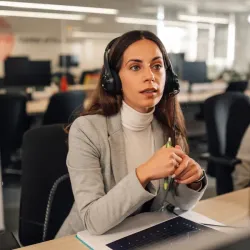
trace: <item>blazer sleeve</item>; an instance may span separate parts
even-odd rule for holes
[[[167,197],[166,198],[166,202],[171,204],[176,207],[180,208],[182,210],[189,210],[193,208],[201,198],[203,195],[207,186],[207,178],[206,175],[202,182],[202,188],[200,191],[196,191],[188,187],[187,185],[183,184],[174,184],[172,188],[168,193]]]
[[[127,217],[134,212],[146,202],[155,197],[157,193],[150,193],[142,187],[136,175],[135,171],[130,173],[125,177],[108,192],[105,193],[102,171],[100,164],[100,149],[98,133],[93,125],[86,117],[80,117],[72,124],[69,135],[69,150],[67,158],[67,164],[74,196],[77,208],[84,227],[92,234],[100,235],[104,233],[121,222]]]

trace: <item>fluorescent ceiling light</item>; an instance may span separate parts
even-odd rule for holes
[[[120,33],[112,33],[96,32],[86,32],[78,31],[74,31],[72,35],[73,37],[78,38],[96,38],[98,39],[107,38],[111,39],[117,37],[121,35]]]
[[[159,21],[156,19],[145,19],[139,18],[123,17],[117,17],[115,18],[116,22],[120,23],[133,24],[152,25],[157,25]]]
[[[131,24],[152,25],[158,25],[159,21],[160,20],[154,19],[143,19],[128,17],[117,17],[115,18],[116,22],[120,23]],[[189,24],[188,22],[180,21],[163,20],[165,26],[185,27]],[[207,24],[198,24],[198,27],[202,29],[209,29],[210,26]],[[162,22],[161,19],[160,22]]]
[[[37,18],[52,19],[71,20],[83,20],[85,17],[83,15],[71,14],[51,13],[41,12],[34,12],[18,11],[0,10],[0,16],[9,16],[20,17]]]
[[[221,24],[228,24],[229,21],[228,18],[223,17],[219,17],[203,16],[191,15],[183,14],[179,14],[178,17],[179,20],[193,22],[202,22],[206,23]]]
[[[102,14],[115,15],[118,13],[118,9],[100,8],[90,7],[76,6],[64,5],[48,4],[34,3],[20,2],[4,1],[0,1],[0,6],[7,7],[21,8],[30,9],[49,10],[62,11],[72,12],[91,13]]]
[[[250,14],[248,17],[248,23],[250,23]]]

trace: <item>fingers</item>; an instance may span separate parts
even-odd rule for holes
[[[184,173],[181,173],[178,177],[177,175],[175,179],[178,183],[178,181],[183,181],[191,177],[196,174],[197,170],[195,169],[187,169],[182,172]]]
[[[178,156],[182,158],[183,159],[186,155],[182,150],[175,148],[171,148],[171,151],[177,155]]]
[[[182,158],[177,155],[174,153],[173,152],[172,158],[175,159],[178,164],[178,165],[182,162]]]
[[[198,164],[193,161],[193,162],[191,161],[192,166],[191,164],[187,169],[189,170],[178,178],[176,178],[176,182],[182,184],[188,184],[192,183],[200,178],[202,174],[202,170]]]
[[[186,154],[185,156],[182,160],[182,161],[176,170],[174,174],[173,178],[176,176],[180,175],[188,166],[190,159]]]
[[[176,145],[175,148],[180,150],[183,151],[181,147],[182,146]]]
[[[181,181],[176,180],[177,183],[182,184],[190,184],[196,181],[198,179],[197,175],[198,176],[200,175],[196,174],[194,175],[193,175],[190,177],[184,180],[179,180]]]

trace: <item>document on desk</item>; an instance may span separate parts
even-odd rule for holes
[[[151,243],[156,243],[157,238],[167,236],[162,234],[164,230],[171,234],[180,231],[186,230],[190,228],[189,232],[184,232],[188,237],[194,233],[208,229],[209,228],[198,224],[205,224],[222,225],[222,224],[190,210],[189,212],[184,213],[179,217],[175,218],[176,216],[166,212],[143,213],[127,218],[120,224],[103,235],[97,236],[92,235],[86,230],[78,233],[76,237],[91,250],[97,250],[136,249],[155,249],[156,245],[150,247]],[[171,243],[173,238],[171,235],[171,240],[161,240],[160,244],[165,244],[165,250],[167,245]],[[151,237],[149,244],[145,247],[140,243],[144,236],[147,242],[149,242],[149,237]],[[146,232],[145,236],[142,234],[138,235],[140,231]],[[135,247],[135,243],[139,238],[140,236],[140,240]],[[178,235],[174,234],[174,239],[178,238]],[[160,249],[160,245],[158,244],[156,249]],[[218,229],[223,232],[223,227]],[[184,226],[178,226],[178,223]],[[174,222],[172,223],[164,223],[166,222]]]

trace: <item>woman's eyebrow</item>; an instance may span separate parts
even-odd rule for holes
[[[154,57],[151,61],[156,61],[154,60],[162,59],[163,60],[162,56],[158,56]]]
[[[135,62],[142,63],[142,60],[138,59],[132,59],[128,60],[126,64],[124,65],[126,65],[130,62]],[[162,60],[164,59],[160,56],[158,56],[154,57],[151,61],[152,62],[158,59],[162,59]]]
[[[126,66],[129,62],[133,61],[131,62],[134,62],[142,63],[142,60],[138,59],[131,59],[127,61]]]

